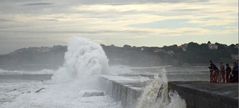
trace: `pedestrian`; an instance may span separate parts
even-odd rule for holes
[[[225,83],[226,82],[226,78],[225,75],[226,77],[225,71],[225,67],[222,61],[220,64],[220,77],[219,75],[220,79],[219,82]]]
[[[219,83],[220,81],[220,72],[216,65],[214,67],[214,82]]]
[[[228,65],[230,64],[226,64],[226,83],[229,83],[230,82],[229,78],[230,80],[230,76],[232,73],[231,72],[232,70],[230,66]]]
[[[232,77],[230,78],[230,82],[237,83],[238,81],[238,63],[236,62],[235,61],[233,66],[232,73]]]
[[[214,70],[213,65],[214,65],[212,61],[210,59],[209,63],[210,61],[210,64],[208,68],[209,68],[210,74],[210,81],[211,83],[214,82],[213,77],[213,70],[214,72],[213,68]]]
[[[212,83],[216,83],[217,82],[217,78],[219,71],[215,64],[211,61],[213,60],[208,61],[210,62],[209,71],[210,69],[210,82]]]

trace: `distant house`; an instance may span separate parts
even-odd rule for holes
[[[164,52],[164,50],[162,49],[156,49],[152,52],[156,53],[160,52]]]
[[[188,44],[184,44],[179,47],[181,47],[183,51],[187,51]]]
[[[237,44],[236,43],[235,48],[239,49],[239,44]]]
[[[167,51],[167,55],[168,54],[171,56],[175,55],[174,51],[170,50],[171,51]]]
[[[234,55],[231,55],[232,59],[237,60],[239,60],[239,56],[238,53]],[[236,44],[235,47],[237,50],[237,52],[239,48],[239,44]]]
[[[231,55],[232,59],[235,60],[239,60],[239,55],[235,54],[236,55]]]
[[[217,50],[218,49],[218,45],[214,44],[210,44],[212,43],[208,44],[209,49],[213,50]]]
[[[144,48],[141,48],[141,51],[144,51]]]

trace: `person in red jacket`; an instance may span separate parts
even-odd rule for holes
[[[226,73],[225,75],[226,71],[225,73],[225,67],[222,61],[220,64],[220,77],[219,75],[220,79],[219,82],[225,83],[226,81]]]

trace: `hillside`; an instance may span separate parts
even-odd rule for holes
[[[109,59],[109,64],[118,64],[134,66],[148,66],[169,65],[185,66],[190,65],[207,65],[209,60],[213,60],[217,63],[221,62],[230,63],[237,59],[238,59],[238,44],[234,45],[234,44],[228,46],[223,44],[216,43],[212,45],[210,42],[203,44],[199,44],[192,42],[185,44],[179,46],[175,45],[160,47],[138,47],[126,45],[122,47],[118,47],[113,45],[109,46],[102,45],[102,46],[106,53]],[[58,46],[48,47],[34,47],[19,49],[11,53],[4,55],[0,55],[0,68],[4,69],[15,70],[38,70],[47,68],[48,69],[56,69],[63,64],[64,60],[64,54],[67,50],[67,46],[62,46]]]

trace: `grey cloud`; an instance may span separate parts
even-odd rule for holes
[[[57,18],[53,19],[55,18],[50,18],[46,19],[41,19],[38,21],[45,21],[54,22],[58,22],[58,19]]]
[[[115,5],[138,4],[151,3],[183,3],[188,2],[186,3],[197,2],[204,2],[209,0],[49,0],[46,2],[42,1],[28,0],[4,0],[0,0],[0,14],[20,14],[25,13],[36,14],[40,14],[63,13],[67,13],[71,12],[71,7],[82,5],[104,4]],[[127,12],[125,13],[129,13],[131,12]]]
[[[183,12],[191,12],[200,11],[202,9],[178,9],[174,11]]]
[[[39,2],[35,3],[30,3],[22,4],[25,6],[40,6],[53,5],[53,3],[43,2]]]
[[[117,5],[132,4],[148,3],[175,3],[188,2],[186,3],[195,2],[206,2],[210,0],[81,0],[77,2],[80,2],[78,3],[87,4],[106,4]]]
[[[23,30],[25,31],[7,30],[0,30],[1,32],[5,32],[5,33],[9,32],[22,33],[31,33],[46,34],[62,34],[62,33],[66,34],[70,33],[68,34],[75,34],[75,33],[79,34],[77,33],[82,34],[102,34],[117,33],[150,33],[149,31],[141,30],[95,30],[89,31],[91,30],[86,30],[70,31],[53,31],[55,30],[51,31],[27,31]]]
[[[0,22],[6,22],[13,21],[13,20],[5,18],[0,18]]]

